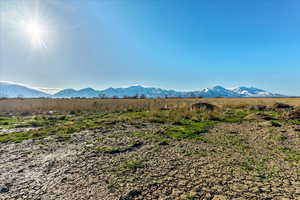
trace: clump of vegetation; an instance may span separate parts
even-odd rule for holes
[[[249,108],[250,110],[255,111],[268,111],[269,109],[267,105],[258,104],[256,105],[250,105]]]
[[[278,110],[292,110],[294,107],[288,104],[284,103],[276,103],[273,105],[273,109]]]
[[[203,134],[207,133],[209,128],[210,128],[218,122],[212,121],[207,120],[205,121],[198,122],[194,122],[186,121],[188,122],[183,122],[183,124],[174,126],[169,128],[166,132],[162,133],[164,134],[177,139],[200,139]]]
[[[300,121],[300,109],[296,109],[296,110],[291,111],[283,114],[283,118],[287,119],[288,120],[295,120]]]
[[[122,172],[135,171],[139,168],[143,168],[143,165],[141,161],[137,160],[127,160],[121,165],[120,169]]]
[[[202,111],[213,111],[217,109],[218,108],[214,105],[209,103],[201,102],[196,103],[191,105],[191,110]]]
[[[223,117],[221,119],[222,122],[229,122],[233,123],[236,122],[240,122],[244,119],[247,114],[247,112],[243,110],[239,109],[226,109],[223,113]]]
[[[281,152],[285,155],[285,159],[291,161],[295,161],[299,163],[300,165],[300,152],[292,149],[288,147],[283,146],[279,146],[278,148],[277,146],[277,150],[279,150]]]
[[[260,158],[262,159],[251,157],[246,157],[242,163],[241,168],[244,170],[248,171],[252,171],[256,172],[257,176],[262,179],[267,179],[272,177],[274,173],[274,171],[268,167],[268,160],[270,159],[264,158]]]

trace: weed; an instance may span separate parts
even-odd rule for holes
[[[135,160],[128,160],[124,162],[121,167],[120,170],[124,172],[130,171],[134,171],[138,169],[139,168],[143,168],[143,165],[141,161]]]
[[[291,161],[295,161],[300,163],[300,152],[292,149],[288,147],[282,146],[278,146],[277,149],[278,150],[283,153],[284,153],[285,157],[286,160]]]
[[[219,120],[223,122],[228,122],[232,123],[236,122],[240,122],[246,117],[248,113],[246,111],[238,109],[228,109],[223,113],[223,117]]]
[[[285,141],[288,137],[282,133],[277,132],[276,129],[272,128],[270,128],[268,132],[269,132],[268,139],[274,140],[277,141]]]

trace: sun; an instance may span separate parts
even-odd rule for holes
[[[39,21],[31,19],[32,20],[25,21],[22,23],[24,32],[31,41],[32,46],[39,48],[46,48],[45,40],[46,34],[46,28],[45,24],[44,24]]]

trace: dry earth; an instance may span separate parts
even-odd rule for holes
[[[300,199],[299,155],[300,145],[300,127],[286,123],[273,124],[266,120],[247,120],[239,123],[219,123],[197,140],[187,139],[177,139],[161,136],[170,125],[158,123],[125,121],[120,121],[92,130],[85,130],[72,134],[70,138],[65,140],[60,137],[53,135],[38,139],[27,139],[19,143],[7,142],[0,144],[0,199],[60,200],[77,199],[125,200],[136,199],[211,199],[215,200],[236,199]]]

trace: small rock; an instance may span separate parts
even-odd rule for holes
[[[267,121],[259,123],[260,126],[267,127],[281,127],[282,125],[280,123],[272,121]]]
[[[49,111],[48,113],[49,115],[53,115],[54,113],[54,111]]]
[[[265,127],[271,127],[272,126],[272,122],[270,121],[267,121],[259,123],[260,126]]]
[[[129,192],[125,197],[121,197],[120,200],[131,200],[136,197],[141,195],[143,193],[139,190],[133,190]]]
[[[300,187],[297,187],[295,190],[295,194],[298,195],[300,195]]]
[[[288,198],[284,197],[280,197],[277,199],[282,200],[291,200]]]
[[[33,144],[33,140],[31,139],[27,139],[29,140],[25,140],[21,143],[27,146],[32,145]]]
[[[236,131],[231,131],[228,133],[233,134],[238,134],[240,132]]]
[[[5,187],[0,187],[0,195],[1,193],[5,193],[9,192],[9,189]]]
[[[272,119],[268,116],[261,114],[257,114],[253,113],[248,115],[243,119],[250,120],[269,120]]]
[[[177,189],[174,189],[172,192],[172,196],[175,197],[177,197],[181,195],[182,193],[183,192]]]
[[[94,147],[94,144],[87,144],[86,146],[87,148],[91,148]]]
[[[271,121],[272,126],[275,127],[281,127],[282,125],[281,124],[277,122]]]
[[[243,119],[250,120],[255,120],[260,119],[259,115],[253,113],[248,115]]]

